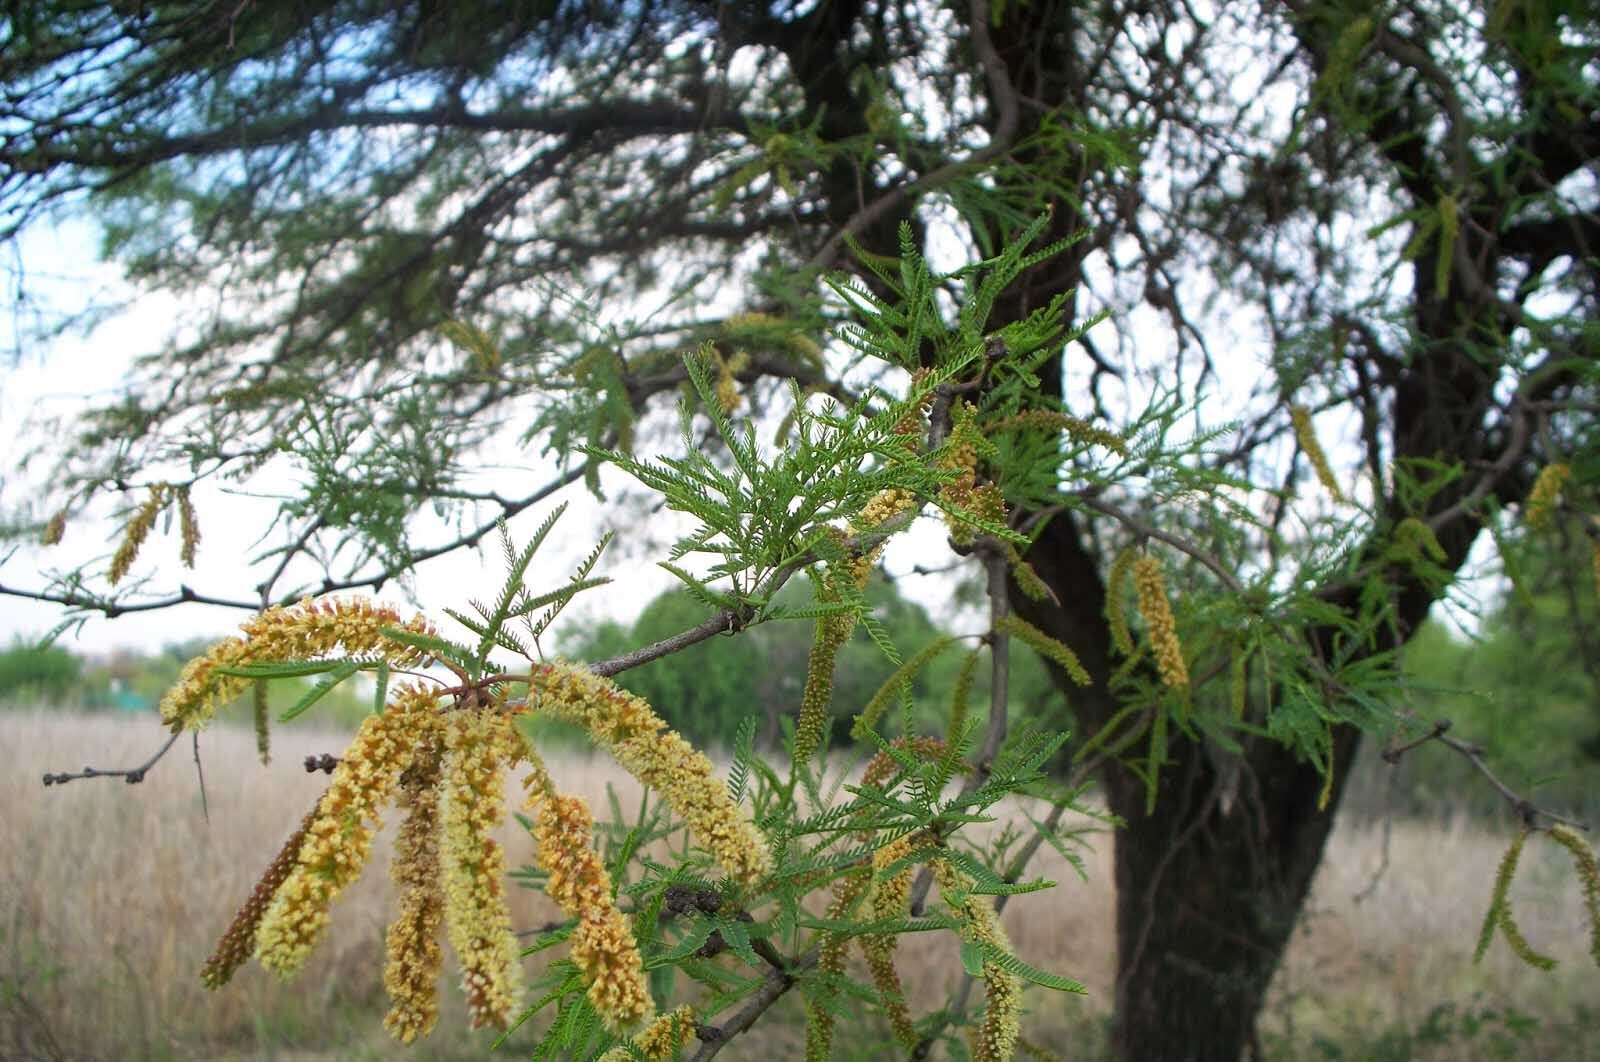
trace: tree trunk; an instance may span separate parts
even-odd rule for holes
[[[1236,1062],[1251,1043],[1267,990],[1289,942],[1333,824],[1337,798],[1357,748],[1358,732],[1346,729],[1336,742],[1334,790],[1323,810],[1317,807],[1325,780],[1310,764],[1297,763],[1285,751],[1261,746],[1241,774],[1236,796],[1202,748],[1187,744],[1176,751],[1152,814],[1145,814],[1144,782],[1119,769],[1108,788],[1112,809],[1128,823],[1116,836],[1117,931],[1119,962],[1112,1049],[1117,1059]]]

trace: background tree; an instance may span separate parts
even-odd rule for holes
[[[984,322],[1001,335],[1050,307],[1080,320],[1112,307],[1114,323],[1073,347],[1047,342],[1026,407],[1090,418],[1128,436],[1133,453],[1120,463],[1069,438],[1002,430],[990,467],[1035,470],[999,482],[1045,596],[1008,595],[1021,617],[1075,650],[1093,682],[1083,690],[1059,672],[1090,757],[1118,817],[1119,953],[1115,1040],[1119,1057],[1238,1057],[1311,881],[1362,731],[1395,729],[1396,657],[1482,536],[1551,463],[1571,469],[1549,518],[1592,510],[1597,208],[1597,14],[1589,4],[1284,1],[1203,16],[1184,4],[670,4],[653,6],[313,3],[245,8],[199,1],[137,8],[47,2],[9,20],[0,205],[10,232],[61,209],[93,208],[116,255],[139,281],[211,298],[118,402],[86,418],[55,480],[68,515],[109,494],[151,512],[148,490],[289,468],[299,484],[255,592],[116,596],[80,572],[9,590],[107,613],[202,599],[253,607],[309,590],[377,586],[596,469],[574,444],[638,448],[654,428],[652,400],[685,381],[675,351],[709,339],[728,387],[782,415],[771,377],[845,397],[872,383],[838,371],[840,303],[818,298],[818,270],[855,270],[861,299],[915,305],[901,275],[867,268],[899,254],[902,222],[917,245],[991,255],[1028,219],[1048,210],[1047,239],[1084,238],[1015,277]],[[1128,546],[1155,551],[1170,567],[1190,696],[1118,648],[1105,616],[1132,603],[1112,560]],[[471,454],[499,433],[538,443],[564,462],[554,481],[508,489],[471,474]],[[1225,411],[1215,403],[1248,340],[1263,344],[1249,393]],[[463,521],[445,541],[414,542],[410,516],[432,501]],[[1016,390],[976,396],[989,414],[1023,412]],[[936,296],[951,315],[971,296],[954,278]],[[919,360],[940,355],[932,328]]]
[[[700,745],[724,744],[753,713],[763,721],[756,737],[769,750],[782,748],[783,723],[801,699],[813,633],[805,624],[775,623],[757,626],[735,640],[705,642],[620,675],[619,683],[657,706],[669,723]],[[673,590],[656,597],[628,627],[610,620],[571,633],[562,643],[563,655],[582,660],[609,659],[637,646],[653,644],[703,621],[706,607],[687,591]],[[833,697],[841,705],[864,705],[890,678],[896,668],[864,629],[856,629],[836,657]],[[1038,655],[1024,646],[1012,646],[1009,689],[1013,717],[1061,730],[1071,722],[1050,690],[1050,682]],[[892,583],[876,578],[863,594],[891,644],[907,647],[921,646],[948,633],[935,625],[922,607],[906,599]],[[963,663],[955,653],[941,655],[915,674],[911,685],[913,700],[920,708],[919,724],[926,729],[938,727]],[[803,579],[795,579],[774,598],[779,605],[798,608],[813,596]],[[985,704],[989,695],[989,674],[981,671],[970,678],[972,702]],[[835,717],[832,728],[836,742],[848,740],[849,718]]]

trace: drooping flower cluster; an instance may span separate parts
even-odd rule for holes
[[[167,500],[167,484],[159,483],[151,486],[147,499],[138,509],[125,527],[122,539],[113,557],[108,576],[109,581],[114,587],[127,574]]]
[[[972,1056],[977,1062],[1008,1062],[1013,1056],[1020,1030],[1021,979],[986,956],[981,964],[986,996],[985,1012],[977,1033]],[[983,897],[970,894],[970,882],[945,858],[934,858],[929,864],[946,900],[962,920],[961,936],[964,941],[982,946],[986,952],[996,951],[1009,955],[1012,949],[991,904]]]
[[[254,663],[315,660],[339,651],[354,657],[387,660],[392,666],[407,667],[425,662],[425,652],[383,634],[383,628],[396,628],[423,635],[433,635],[433,629],[421,615],[404,621],[395,609],[363,600],[330,600],[315,602],[308,598],[294,606],[269,608],[241,625],[242,636],[221,641],[186,666],[178,682],[159,703],[162,720],[172,729],[196,729],[207,723],[219,707],[241,694],[252,683],[250,678],[222,673],[227,669]]]
[[[1310,410],[1306,406],[1296,405],[1291,408],[1291,421],[1296,438],[1318,480],[1335,500],[1342,503],[1346,498],[1334,475],[1325,451],[1316,435]]]
[[[918,1039],[906,1002],[894,960],[899,935],[892,933],[865,934],[861,939],[862,951],[896,1039],[908,1049],[915,1047]],[[895,863],[911,853],[917,842],[914,835],[906,835],[878,849],[873,856],[872,891],[868,899],[869,917],[874,922],[905,917],[912,874],[910,865],[889,873]]]
[[[515,1014],[523,978],[504,890],[505,857],[490,834],[503,818],[505,773],[527,753],[505,714],[494,704],[441,712],[436,692],[420,684],[398,687],[383,713],[368,716],[333,772],[329,787],[301,828],[274,861],[207,964],[203,979],[214,988],[225,982],[251,947],[262,965],[287,978],[298,972],[326,929],[332,903],[362,872],[382,810],[395,796],[408,813],[397,838],[393,872],[400,908],[386,935],[385,985],[393,1002],[384,1024],[395,1037],[408,1043],[429,1033],[437,1020],[437,981],[443,963],[438,932],[446,923],[462,970],[463,986],[474,1023],[505,1027]]]
[[[68,517],[68,511],[63,508],[54,513],[48,521],[41,535],[40,544],[47,547],[58,545],[63,539]]]
[[[771,854],[761,833],[729,796],[726,786],[713,776],[711,762],[667,725],[644,700],[583,668],[564,663],[542,665],[531,674],[531,707],[578,724],[638,780],[656,790],[729,875],[746,888],[754,887],[771,872]]]
[[[591,1000],[616,1030],[649,1016],[653,1007],[632,930],[612,901],[610,881],[592,848],[590,815],[580,801],[557,795],[537,757],[514,728],[504,700],[481,683],[439,691],[421,684],[399,686],[382,712],[367,718],[332,773],[329,788],[261,880],[204,969],[206,984],[220,986],[252,950],[263,965],[288,978],[300,969],[328,924],[330,904],[358,877],[368,856],[381,811],[394,798],[406,811],[393,868],[400,908],[387,933],[384,980],[393,1004],[384,1024],[402,1042],[425,1036],[436,1023],[441,927],[445,927],[462,969],[463,986],[474,1023],[505,1027],[515,1015],[522,982],[519,951],[504,893],[505,853],[490,835],[503,818],[505,775],[522,761],[532,765],[541,860],[550,874],[550,894],[579,920],[571,957],[587,974]],[[542,666],[529,681],[532,705],[580,724],[643,783],[657,790],[736,881],[753,889],[772,871],[765,840],[712,774],[711,762],[666,726],[645,702],[583,668]],[[231,666],[322,660],[336,652],[403,665],[421,662],[425,655],[392,629],[431,635],[421,618],[403,624],[393,610],[351,602],[270,610],[243,626],[243,636],[215,647],[190,669],[163,705],[169,725],[197,727],[254,676],[224,674]],[[633,1042],[650,1057],[669,1056],[693,1025],[686,1010],[675,1020],[650,1026]]]
[[[849,638],[857,621],[853,613],[843,612],[818,617],[807,663],[807,674],[796,724],[794,754],[797,763],[809,760],[819,747],[829,718],[833,687],[833,677],[837,653]],[[825,587],[818,593],[824,601],[838,601],[838,595]]]
[[[368,855],[380,808],[387,804],[404,770],[410,766],[421,732],[436,723],[432,694],[418,685],[400,689],[385,712],[367,717],[337,767],[296,856],[295,863],[269,904],[257,932],[257,956],[263,965],[285,977],[296,974],[327,926],[331,902],[359,876]]]
[[[202,982],[209,988],[219,988],[226,984],[241,965],[255,952],[257,931],[268,906],[296,864],[303,841],[319,813],[321,801],[308,813],[271,862],[219,941],[213,954],[202,969]]]
[[[500,845],[489,836],[503,819],[505,771],[523,754],[523,747],[508,718],[495,710],[451,712],[444,725],[444,754],[441,768],[439,854],[441,887],[451,943],[462,969],[462,984],[474,1027],[489,1025],[504,1028],[513,1016],[521,987],[519,952],[504,891],[505,858]]]
[[[1134,549],[1124,548],[1115,555],[1107,575],[1105,612],[1114,645],[1121,654],[1128,657],[1134,653],[1134,645],[1127,619],[1122,586],[1137,557]]]
[[[180,561],[186,568],[193,569],[199,542],[201,538],[197,515],[191,499],[189,487],[184,485],[175,489],[179,517],[181,544]]]
[[[950,434],[937,466],[955,474],[942,488],[940,496],[951,538],[957,545],[971,545],[981,528],[953,510],[961,510],[991,524],[1002,524],[1005,518],[1005,506],[1003,496],[995,484],[978,482],[977,472],[979,449],[983,442],[982,432],[977,422],[977,409],[969,403],[959,402],[952,406]]]
[[[1563,489],[1571,473],[1570,465],[1563,462],[1548,464],[1540,470],[1526,500],[1524,510],[1526,523],[1530,528],[1541,529],[1550,523]]]
[[[580,798],[558,794],[540,770],[530,777],[529,806],[537,812],[533,833],[538,845],[538,862],[548,872],[547,893],[566,913],[579,921],[573,935],[571,958],[586,978],[588,998],[610,1029],[624,1028],[650,1016],[654,1008],[629,920],[615,905],[610,876],[593,849],[592,820],[588,807]]]
[[[1164,576],[1159,561],[1153,556],[1143,556],[1134,563],[1133,572],[1140,614],[1144,619],[1158,670],[1164,684],[1175,689],[1188,687],[1189,678],[1177,632],[1176,623],[1167,596]]]
[[[441,884],[439,841],[439,790],[441,751],[436,743],[423,750],[401,780],[401,803],[408,815],[399,830],[391,872],[399,900],[399,912],[386,931],[386,962],[383,981],[392,1003],[383,1023],[392,1035],[406,1044],[429,1034],[438,1020],[437,983],[443,962],[439,934],[444,917],[444,896]]]
[[[1600,863],[1588,841],[1572,828],[1558,822],[1549,828],[1548,835],[1556,842],[1568,850],[1574,861],[1574,868],[1580,883],[1590,927],[1590,955],[1596,965],[1600,967]]]
[[[996,432],[1022,428],[1045,429],[1063,432],[1073,441],[1100,446],[1125,456],[1130,452],[1125,438],[1119,434],[1069,414],[1045,409],[1030,409],[999,419],[991,425],[990,430]]]
[[[827,1062],[830,1056],[834,1027],[834,1016],[830,1007],[838,991],[831,981],[842,976],[851,936],[843,932],[830,930],[824,932],[818,950],[817,970],[821,978],[820,984],[805,1000],[807,1026],[804,1062]],[[843,920],[871,883],[871,875],[859,872],[836,880],[833,887],[834,897],[826,911],[826,917],[831,923]]]
[[[630,1039],[629,1044],[651,1062],[666,1062],[678,1052],[695,1028],[693,1009],[685,1005],[657,1018],[638,1035]],[[618,1045],[601,1056],[600,1062],[632,1062],[637,1057],[628,1050],[628,1046]]]
[[[996,626],[996,630],[1016,637],[1047,659],[1055,663],[1079,686],[1088,686],[1092,684],[1092,679],[1077,656],[1068,646],[1012,613],[1008,613],[1000,619]]]

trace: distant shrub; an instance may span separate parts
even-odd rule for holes
[[[7,702],[38,702],[55,703],[75,694],[81,687],[83,662],[77,656],[58,646],[42,646],[18,639],[10,648],[0,652],[0,700]]]

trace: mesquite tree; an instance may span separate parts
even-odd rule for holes
[[[815,641],[782,772],[760,772],[756,817],[774,863],[727,865],[726,909],[720,941],[746,960],[772,967],[718,1034],[746,1028],[779,993],[804,991],[820,1056],[829,1013],[858,1001],[836,990],[848,926],[905,931],[936,880],[990,999],[989,1014],[898,1015],[885,979],[876,1002],[915,1052],[971,1017],[991,1054],[1005,1053],[1005,1003],[1026,971],[993,937],[989,901],[1027,871],[948,854],[961,808],[1055,778],[1053,831],[1077,780],[1094,777],[1119,823],[1115,1049],[1121,1058],[1238,1057],[1313,877],[1361,734],[1469,746],[1408,714],[1396,656],[1481,538],[1594,528],[1595,441],[1600,25],[1586,4],[1288,1],[1207,14],[1182,3],[905,3],[566,5],[316,3],[244,6],[195,0],[161,5],[32,4],[7,23],[0,211],[11,234],[68,210],[93,209],[111,253],[139,283],[205,296],[206,309],[140,368],[125,399],[90,413],[68,439],[30,532],[54,541],[103,498],[123,498],[128,532],[106,565],[0,588],[106,614],[207,600],[257,611],[313,593],[373,588],[614,465],[695,523],[669,562],[712,613],[680,638],[596,665],[602,675],[700,638],[781,618],[768,598],[793,572],[813,568]],[[904,678],[944,646],[886,647],[907,669],[865,705],[830,705],[831,654],[854,624],[872,625],[859,586],[884,538],[938,511],[954,548],[987,578],[992,708],[972,732],[957,696],[936,735],[894,729]],[[318,627],[311,610],[253,620],[255,634],[197,665],[209,677],[168,715],[182,726],[209,690],[327,666],[331,677],[435,660],[437,702],[500,720],[545,703],[578,715],[594,691],[548,696],[537,644],[505,632],[547,606],[513,579],[462,618],[474,644],[373,620],[346,640],[270,634]],[[207,482],[292,471],[277,542],[239,591],[119,589],[161,513],[173,512],[192,553]],[[1080,732],[1072,763],[1043,764],[1007,727],[1004,649],[1019,637],[1047,657]],[[826,712],[852,712],[885,784],[915,797],[797,811],[829,763],[820,746]],[[415,815],[463,805],[426,765],[532,753],[447,715],[446,732],[395,769]],[[1548,831],[1592,870],[1590,850],[1553,815],[1507,791],[1523,822],[1485,924],[1533,959],[1503,899],[1526,830]],[[546,482],[484,484],[472,455],[509,435],[552,457]],[[633,934],[646,955],[682,957],[653,916],[678,880],[645,875]],[[419,542],[415,514],[434,506],[461,519],[459,535]],[[315,850],[311,833],[287,848],[275,897]],[[436,706],[408,685],[389,710],[424,717]],[[826,919],[800,899],[836,880]],[[663,396],[687,391],[676,443]],[[865,949],[876,975],[893,969],[880,942]],[[528,667],[489,664],[493,652],[529,654]],[[536,800],[565,808],[537,769]]]

